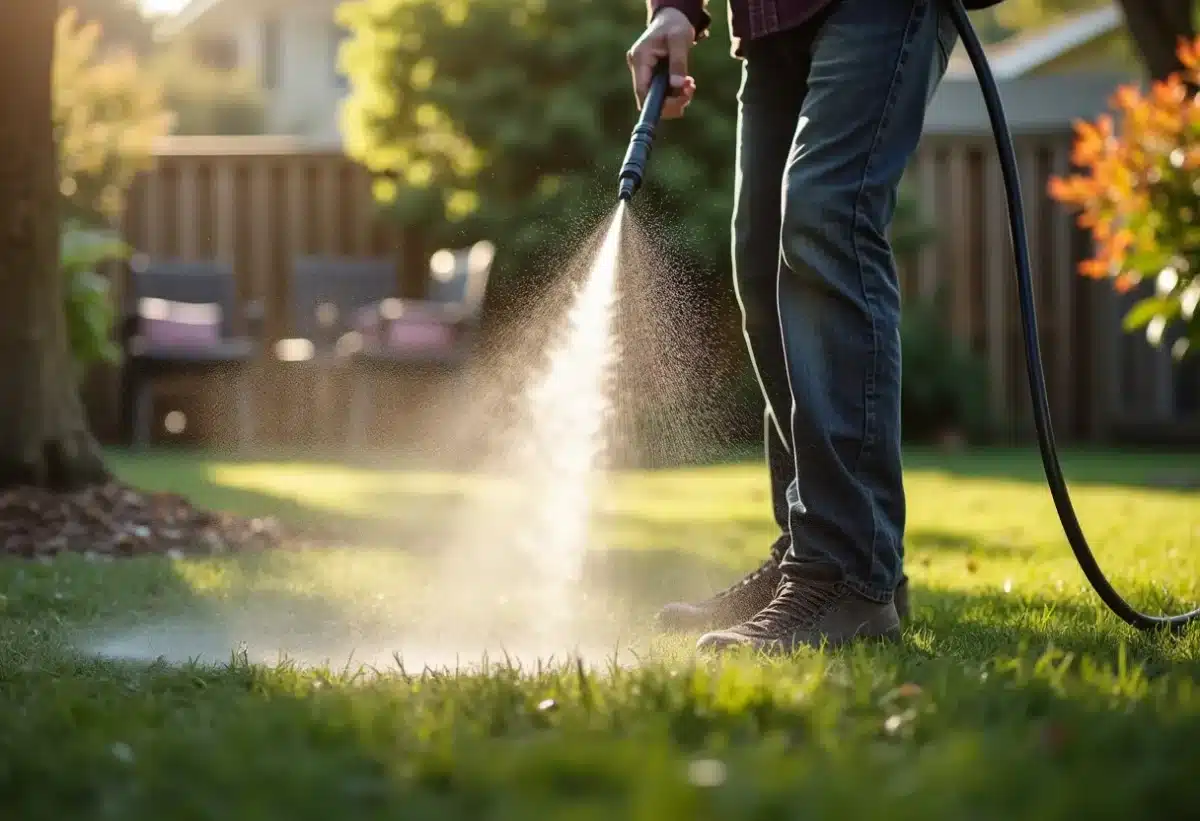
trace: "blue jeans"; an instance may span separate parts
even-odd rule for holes
[[[902,577],[905,504],[900,445],[900,291],[887,233],[901,176],[917,145],[927,109],[957,37],[938,0],[835,0],[831,7],[801,28],[743,43],[733,233],[735,283],[749,352],[766,400],[765,437],[776,519],[792,540],[781,560],[785,575],[838,579],[864,598],[887,603]]]

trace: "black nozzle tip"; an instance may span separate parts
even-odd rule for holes
[[[621,178],[618,196],[618,201],[630,202],[637,188],[635,180],[631,177],[627,176]]]

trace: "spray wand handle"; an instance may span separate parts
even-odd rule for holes
[[[669,62],[663,58],[654,68],[647,94],[644,100],[638,122],[634,128],[619,176],[619,200],[630,201],[642,184],[646,166],[652,149],[655,132],[666,99],[669,93]]]

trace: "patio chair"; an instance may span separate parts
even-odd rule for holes
[[[330,416],[330,383],[335,369],[347,363],[353,347],[364,332],[362,316],[397,293],[397,261],[383,257],[359,258],[349,257],[301,256],[294,259],[289,282],[290,291],[288,336],[275,344],[275,358],[289,367],[311,367],[317,380],[316,410],[323,425]],[[304,411],[305,403],[291,402],[293,428],[298,427],[298,416]]]
[[[494,256],[494,246],[487,242],[480,242],[468,248],[438,251],[431,257],[428,283],[424,299],[387,298],[367,306],[357,316],[356,327],[362,338],[354,353],[358,361],[388,367],[461,364],[469,354],[480,321],[483,299]]]
[[[374,387],[381,372],[402,373],[416,371],[454,369],[465,364],[473,349],[481,317],[484,297],[495,254],[493,243],[482,241],[469,247],[440,250],[430,257],[429,274],[424,299],[389,298],[362,309],[356,319],[356,338],[350,347],[354,365],[351,398],[351,434],[357,440],[361,435],[373,402]]]
[[[153,426],[153,403],[155,383],[165,377],[232,377],[235,381],[235,405],[239,445],[248,445],[253,435],[254,422],[251,367],[260,349],[263,310],[260,303],[253,301],[241,308],[233,268],[217,261],[149,260],[139,255],[130,265],[128,295],[121,325],[121,341],[125,356],[123,372],[123,413],[135,448],[149,443]]]

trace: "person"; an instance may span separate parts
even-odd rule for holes
[[[705,602],[668,604],[657,616],[665,630],[705,631],[697,647],[714,651],[744,646],[767,652],[789,652],[799,647],[835,647],[859,639],[898,639],[907,609],[907,581],[903,569],[906,504],[900,451],[900,291],[888,234],[901,175],[918,144],[929,102],[944,74],[958,35],[943,0],[728,0],[733,56],[741,60],[732,233],[734,283],[751,360],[765,398],[764,434],[774,516],[782,532],[761,567]],[[668,60],[671,90],[662,117],[681,118],[698,90],[687,69],[690,49],[710,34],[708,0],[648,0],[648,26],[626,54],[640,108],[657,62]],[[977,0],[968,6],[989,6],[997,0]]]

